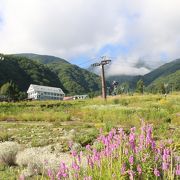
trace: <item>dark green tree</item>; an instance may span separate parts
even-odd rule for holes
[[[139,80],[136,85],[136,92],[143,94],[144,92],[144,84],[143,80]]]
[[[20,91],[19,93],[18,100],[23,100],[27,98],[27,93],[25,92]]]
[[[165,94],[166,93],[166,89],[164,83],[160,83],[158,88],[160,93]]]
[[[117,94],[121,94],[125,93],[128,94],[129,92],[129,83],[127,82],[123,82],[122,84],[118,85],[117,90]]]
[[[123,87],[124,93],[128,94],[129,90],[129,83],[127,82],[125,82],[121,84],[122,89]]]
[[[8,82],[2,85],[1,89],[0,90],[0,94],[5,97],[8,101],[13,101],[11,100],[15,101],[18,100],[19,92],[19,90],[16,84],[11,81],[9,82]]]

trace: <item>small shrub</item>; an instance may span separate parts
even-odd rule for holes
[[[113,126],[112,122],[108,121],[105,123],[105,131],[108,132],[113,128]]]
[[[115,104],[119,104],[120,103],[119,99],[114,99],[113,102]]]
[[[40,147],[45,146],[49,144],[49,139],[34,139],[36,138],[32,139],[31,146],[34,147]]]
[[[58,171],[60,163],[60,162],[64,162],[69,165],[70,165],[71,159],[70,160],[70,155],[65,153],[61,154],[56,154],[51,152],[51,147],[49,146],[41,148],[29,148],[22,151],[17,154],[17,163],[21,168],[25,167],[27,168],[23,170],[21,174],[22,175],[26,177],[37,175],[47,175],[47,171],[48,169],[52,169],[54,172]]]
[[[98,134],[97,130],[93,129],[93,131],[87,132],[80,134],[76,134],[75,139],[74,137],[74,141],[79,143],[83,146],[86,146],[87,144],[91,144],[95,138],[96,138]]]
[[[11,137],[11,135],[6,132],[0,132],[0,142],[4,142],[9,140]]]
[[[48,160],[52,158],[45,148],[28,148],[23,151],[18,153],[16,163],[21,167],[27,167],[27,169],[24,169],[22,173],[25,177],[41,174],[43,173],[43,168],[45,164],[45,160]]]
[[[166,117],[164,120],[165,123],[171,123],[171,118],[170,117]]]
[[[125,99],[121,99],[120,104],[124,106],[128,106],[129,102]]]
[[[15,165],[15,162],[17,153],[21,150],[21,146],[18,143],[14,142],[2,142],[4,143],[0,143],[0,163],[7,165]]]

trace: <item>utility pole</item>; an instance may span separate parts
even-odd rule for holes
[[[92,64],[93,67],[100,66],[101,66],[101,70],[102,70],[101,74],[102,88],[102,96],[105,100],[106,98],[106,86],[105,75],[104,66],[110,63],[111,61],[109,58],[108,60],[106,56],[102,56],[101,59],[102,59],[100,63],[96,63]]]

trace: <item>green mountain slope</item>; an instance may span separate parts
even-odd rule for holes
[[[40,63],[46,64],[51,63],[57,62],[61,63],[70,64],[69,62],[61,58],[53,56],[47,55],[41,55],[30,53],[23,53],[19,54],[14,54],[15,56],[26,57],[26,58],[34,60]]]
[[[173,90],[178,91],[180,91],[180,70],[177,70],[177,71],[168,75],[164,76],[161,77],[155,80],[147,87],[149,91],[159,91],[160,87],[161,89],[162,84],[166,84],[167,85],[167,89],[171,91]]]
[[[12,80],[14,82],[18,85],[21,91],[26,91],[31,83],[43,85],[53,86],[60,87],[64,90],[66,94],[70,95],[77,94],[81,94],[99,91],[101,86],[100,77],[90,72],[75,65],[70,64],[69,62],[63,59],[52,56],[41,55],[33,54],[18,54],[16,55],[4,55],[5,59],[0,61],[0,86],[8,81]],[[173,85],[174,90],[179,90],[180,78],[180,59],[176,60],[171,62],[163,65],[147,74],[143,76],[117,76],[109,77],[109,81],[111,82],[114,80],[118,81],[120,84],[124,82],[128,82],[131,89],[134,89],[138,80],[142,79],[149,90],[153,87],[159,87],[159,84],[166,83]]]
[[[169,75],[172,73],[177,72],[175,71],[180,70],[180,59],[176,59],[176,60],[170,62],[163,65],[147,74],[143,76],[143,79],[145,83],[145,85],[148,85],[154,81],[155,79]]]
[[[26,57],[32,60],[37,61],[44,64],[47,67],[53,72],[54,72],[62,83],[66,93],[69,94],[73,95],[74,94],[81,94],[93,92],[101,90],[100,89],[100,77],[88,71],[70,63],[63,59],[52,56],[41,55],[33,54],[17,54],[17,56],[21,56]]]
[[[63,65],[59,63],[51,63],[47,65],[52,71],[56,73],[61,81],[68,92],[73,92],[73,94],[81,94],[85,92],[89,92],[98,91],[100,88],[100,77],[92,73],[77,66],[69,64],[65,64]]]
[[[43,85],[54,86],[61,87],[63,90],[64,88],[57,75],[42,64],[35,62],[24,57],[18,57],[11,55],[4,55],[4,60],[0,60],[0,86],[5,83],[9,81],[12,81],[16,83],[21,91],[26,91],[31,83]]]
[[[134,89],[136,86],[137,81],[141,79],[144,81],[145,86],[148,86],[156,80],[161,78],[165,81],[166,78],[171,76],[171,74],[175,73],[173,77],[178,75],[175,72],[179,70],[180,70],[180,59],[178,59],[173,61],[172,61],[161,66],[147,74],[143,76],[141,76],[121,75],[108,77],[108,80],[111,81],[115,80],[119,82],[120,84],[124,82],[128,82],[130,86],[131,89]],[[179,76],[175,79],[178,79],[178,82],[180,77]],[[168,76],[169,74],[170,76]]]

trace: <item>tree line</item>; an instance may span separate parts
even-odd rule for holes
[[[143,80],[140,79],[136,84],[136,88],[134,89],[130,89],[129,84],[130,83],[126,82],[119,84],[115,80],[112,84],[111,87],[107,87],[107,94],[110,95],[127,94],[131,94],[135,92],[140,94],[144,94],[145,92],[152,93],[157,93],[166,94],[172,91],[173,89],[173,88],[170,84],[166,83],[161,83],[153,89],[153,85],[149,90],[147,87],[145,87]],[[22,91],[20,91],[18,85],[12,81],[11,81],[4,83],[0,88],[0,101],[18,101],[23,100],[27,98],[27,96],[26,92]],[[99,95],[99,92],[97,91],[91,91],[93,92],[89,93],[89,97],[91,98]]]
[[[123,82],[125,83],[118,84],[118,82],[114,81],[111,86],[112,87],[107,87],[107,94],[110,95],[127,94],[131,94],[135,92],[140,94],[144,94],[145,92],[150,93],[157,94],[155,93],[166,94],[173,91],[173,86],[172,84],[164,83],[162,82],[153,86],[147,87],[145,85],[144,81],[141,79],[137,81],[136,86],[134,89],[130,89],[130,86],[128,82]]]
[[[0,101],[17,101],[25,99],[27,96],[25,92],[20,91],[17,85],[18,84],[13,83],[15,82],[10,81],[6,83],[1,86],[0,91]]]

